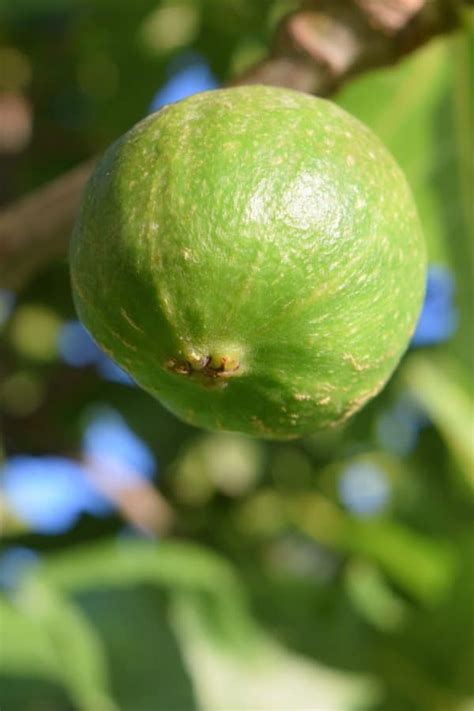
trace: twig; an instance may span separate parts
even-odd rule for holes
[[[0,214],[0,287],[4,288],[19,289],[33,273],[40,269],[51,260],[65,255],[70,234],[84,186],[91,172],[95,161],[90,160],[63,175],[15,203]]]
[[[113,503],[115,507],[129,523],[146,534],[163,536],[169,534],[176,522],[176,515],[170,503],[156,487],[137,472],[122,465],[121,469],[117,462],[104,460],[96,457],[85,457],[83,461],[85,466],[85,474],[90,480],[94,487]],[[123,478],[128,479],[128,485],[124,485]]]
[[[459,5],[468,4],[469,0],[304,0],[300,9],[285,19],[276,35],[273,51],[270,56],[250,69],[234,84],[261,83],[293,88],[322,96],[334,93],[348,78],[365,71],[394,63],[427,42],[436,35],[449,32],[459,26]]]
[[[304,0],[300,9],[285,19],[276,34],[273,50],[270,55],[231,83],[236,84],[258,83],[286,87],[319,95],[328,95],[336,91],[345,80],[361,72],[393,63],[440,33],[449,32],[458,26],[458,6],[471,0]],[[0,216],[0,286],[19,289],[29,277],[53,258],[64,256],[83,188],[92,168],[92,161],[82,165],[9,207]]]

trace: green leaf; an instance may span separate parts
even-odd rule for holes
[[[396,629],[406,621],[408,608],[404,602],[390,588],[385,578],[376,567],[363,560],[356,559],[349,564],[345,572],[345,585],[352,603],[359,613],[371,624],[378,628],[388,631]]]
[[[172,592],[188,591],[205,598],[213,611],[209,618],[214,632],[234,643],[244,642],[252,637],[253,631],[245,600],[245,596],[239,579],[232,567],[223,557],[203,547],[192,543],[169,540],[154,544],[142,540],[134,541],[106,542],[74,550],[62,555],[51,556],[45,564],[42,574],[47,581],[65,591],[77,593],[88,589],[111,588],[122,588],[138,584],[148,583],[162,587]]]
[[[9,681],[18,677],[23,678],[27,687],[31,686],[31,690],[43,688],[47,699],[51,692],[45,682],[54,682],[54,698],[61,697],[59,686],[66,690],[80,711],[116,711],[116,707],[110,696],[107,667],[102,646],[92,626],[77,607],[51,587],[42,582],[35,576],[31,576],[18,592],[11,605],[4,601],[0,602],[1,628],[1,657],[2,673],[8,688],[16,693]]]
[[[417,708],[429,709],[471,709],[474,695],[474,678],[472,672],[474,665],[474,640],[472,620],[472,605],[474,597],[474,538],[472,530],[465,530],[456,542],[460,557],[460,564],[451,593],[435,611],[426,608],[417,610],[417,614],[411,616],[410,623],[404,626],[379,655],[382,666],[382,673],[387,676],[389,685],[394,689],[412,685],[412,695],[418,702]]]
[[[46,584],[33,574],[21,589],[18,598],[21,611],[25,617],[34,620],[48,637],[50,649],[61,671],[62,681],[80,711],[119,711],[110,695],[107,665],[102,645],[94,629],[77,606],[72,603],[51,586]]]
[[[286,711],[293,709],[335,709],[368,708],[380,695],[380,688],[376,680],[368,674],[342,672],[290,651],[262,632],[255,637],[251,656],[236,654],[235,648],[224,651],[207,634],[206,627],[192,599],[184,593],[174,601],[173,617],[194,679],[200,708],[210,711]],[[310,627],[311,619],[306,619],[306,628]]]
[[[318,580],[317,576],[303,577],[279,570],[275,571],[264,569],[255,571],[250,580],[253,607],[260,622],[277,639],[288,648],[306,657],[312,658],[329,667],[355,673],[361,673],[370,669],[373,632],[351,602],[348,594],[338,580]]]
[[[77,591],[88,588],[125,586],[139,582],[147,582],[213,591],[216,585],[222,587],[238,585],[231,567],[223,558],[209,550],[192,543],[167,540],[155,544],[142,540],[128,540],[126,541],[107,541],[76,548],[64,554],[53,555],[48,558],[43,569],[43,573],[49,581],[63,589]]]
[[[33,617],[25,615],[20,608],[2,598],[0,600],[1,646],[0,650],[1,670],[3,675],[16,675],[33,677],[60,682],[62,677],[60,662],[51,645],[49,636],[44,625]]]
[[[0,674],[0,708],[4,711],[47,711],[77,711],[77,707],[71,705],[71,699],[59,684],[55,684],[41,677],[35,677],[22,673],[18,675],[8,675]]]
[[[348,522],[341,544],[345,550],[366,556],[375,562],[403,589],[424,604],[437,604],[449,591],[456,569],[456,560],[453,552],[447,543],[424,536],[397,522],[383,519],[354,519]]]
[[[437,604],[448,592],[453,581],[456,570],[456,556],[448,542],[423,535],[394,520],[376,517],[368,518],[355,518],[346,514],[331,502],[318,494],[313,493],[300,498],[296,497],[288,504],[291,519],[297,528],[320,543],[344,552],[362,556],[374,562],[398,585],[410,595],[426,605]]]
[[[440,432],[470,492],[474,490],[474,403],[467,392],[454,361],[436,359],[427,355],[418,355],[410,358],[405,366],[403,375],[411,391]]]
[[[171,711],[193,711],[197,708],[191,683],[174,633],[167,618],[165,604],[155,588],[141,586],[125,589],[101,589],[83,593],[77,598],[80,605],[104,645],[110,670],[113,693],[121,711],[151,711],[156,708]]]

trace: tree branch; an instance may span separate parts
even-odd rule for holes
[[[33,192],[6,209],[0,215],[0,287],[15,289],[21,288],[28,278],[54,258],[63,257],[66,252],[70,234],[79,205],[84,186],[91,173],[95,161],[91,160],[82,164],[39,189]]]
[[[235,84],[260,83],[292,88],[322,96],[332,94],[349,78],[365,71],[392,64],[427,42],[436,35],[449,32],[459,27],[460,6],[469,4],[468,0],[382,0],[304,0],[300,9],[285,19],[276,35],[273,50],[270,56],[247,71]]]
[[[469,0],[367,0],[303,0],[300,9],[286,18],[277,31],[271,54],[231,83],[235,85],[258,83],[291,88],[309,93],[326,96],[336,91],[348,78],[365,71],[393,63],[439,34],[454,30],[459,24],[459,8],[461,4],[469,4]],[[0,216],[0,286],[19,290],[27,279],[52,259],[65,255],[69,238],[84,186],[91,172],[94,161],[88,161],[9,207]]]

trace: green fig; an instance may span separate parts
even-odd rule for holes
[[[78,314],[98,344],[145,389],[183,420],[209,429],[237,431],[260,437],[286,439],[341,424],[381,390],[406,350],[420,311],[425,285],[425,246],[412,195],[403,174],[380,140],[357,120],[331,102],[294,91],[262,86],[245,86],[202,93],[166,107],[142,120],[107,150],[87,186],[72,240],[70,256],[73,292]]]

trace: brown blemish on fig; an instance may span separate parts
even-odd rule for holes
[[[322,406],[327,405],[331,402],[331,400],[330,396],[325,396],[317,401],[317,404]]]
[[[144,333],[142,329],[136,324],[128,314],[124,308],[121,308],[120,311],[122,316],[131,327],[135,330],[143,334]]]
[[[352,354],[348,353],[343,356],[343,361],[349,362],[353,369],[358,372],[361,372],[370,368],[369,364],[358,361],[355,358]]]
[[[165,363],[165,367],[169,370],[179,375],[190,377],[199,378],[204,385],[208,385],[217,379],[225,379],[234,375],[240,369],[240,364],[232,358],[225,356],[217,359],[211,355],[201,356],[192,351],[186,358],[179,359],[175,358],[171,358]],[[221,383],[219,387],[225,387],[228,383]]]
[[[348,406],[339,418],[331,424],[331,428],[335,428],[344,423],[348,420],[357,412],[370,400],[377,395],[384,383],[378,383],[377,385],[359,396],[353,399],[349,402]]]

